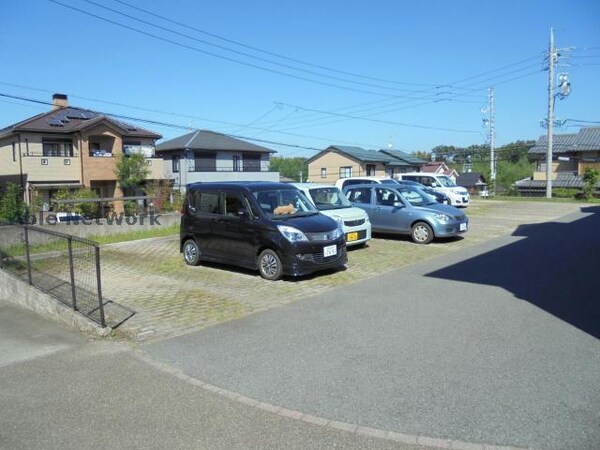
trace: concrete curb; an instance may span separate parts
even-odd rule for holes
[[[524,450],[524,448],[518,447],[466,442],[458,440],[436,438],[425,436],[400,433],[332,420],[285,408],[256,400],[226,389],[221,388],[188,375],[181,370],[167,364],[152,359],[139,349],[134,349],[133,353],[136,358],[160,371],[175,377],[185,382],[242,404],[289,419],[299,420],[308,424],[321,426],[337,430],[348,432],[367,437],[383,439],[409,445],[418,445],[442,449],[463,450]]]
[[[11,303],[37,313],[42,316],[63,324],[89,335],[102,338],[108,336],[112,332],[112,328],[108,327],[103,328],[59,301],[37,288],[7,272],[0,270],[0,297]]]

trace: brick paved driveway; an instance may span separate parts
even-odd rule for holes
[[[466,211],[470,218],[470,231],[462,238],[434,242],[427,246],[415,245],[406,237],[375,236],[367,247],[350,251],[347,270],[317,274],[297,280],[289,279],[272,282],[263,280],[257,273],[227,266],[207,265],[187,267],[179,253],[177,236],[107,245],[101,249],[103,288],[104,296],[135,310],[138,313],[118,328],[118,334],[139,341],[161,338],[181,334],[316,295],[337,286],[347,285],[371,278],[396,268],[434,257],[497,237],[511,234],[518,225],[550,221],[579,209],[583,205],[567,203],[477,201]]]

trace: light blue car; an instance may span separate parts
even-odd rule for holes
[[[372,227],[373,232],[410,235],[413,241],[418,244],[427,244],[437,237],[452,237],[465,233],[468,229],[468,218],[461,209],[451,206],[437,203],[435,198],[416,187],[410,186],[399,186],[375,184],[351,185],[342,191],[354,206],[364,209],[368,214]]]

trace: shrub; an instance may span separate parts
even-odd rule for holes
[[[0,223],[25,223],[28,219],[30,215],[29,209],[23,200],[23,195],[20,187],[13,183],[8,183],[5,191],[0,198]]]
[[[574,188],[554,188],[552,191],[552,196],[558,198],[576,198],[579,192],[579,190]]]

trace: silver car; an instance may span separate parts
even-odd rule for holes
[[[452,206],[437,203],[434,197],[416,187],[410,186],[370,184],[368,185],[353,185],[344,189],[345,194],[352,204],[365,210],[370,218],[373,232],[400,234],[409,234],[414,242],[420,244],[427,244],[437,237],[448,237],[457,236],[464,233],[468,230],[468,217],[459,209]]]

